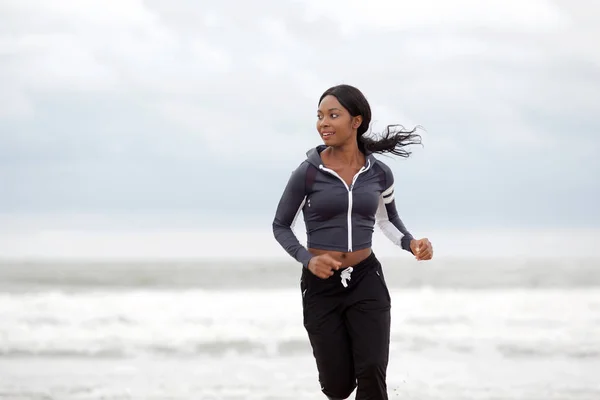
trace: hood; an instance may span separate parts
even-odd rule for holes
[[[322,160],[319,154],[328,147],[325,145],[317,145],[316,147],[309,149],[306,153],[307,161],[316,167],[319,168],[322,163]],[[368,164],[370,160],[371,167],[375,163],[376,159],[374,157],[370,152],[366,154],[366,163]]]

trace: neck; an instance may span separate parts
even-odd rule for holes
[[[359,150],[357,142],[355,140],[350,143],[348,143],[338,147],[330,147],[330,157],[335,160],[348,165],[358,165],[362,166],[364,163],[364,156]]]

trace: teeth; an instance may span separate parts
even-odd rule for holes
[[[327,133],[323,133],[323,136],[326,137],[331,135],[334,133],[328,132]]]

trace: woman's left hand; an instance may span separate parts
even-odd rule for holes
[[[410,244],[411,249],[417,260],[430,260],[433,255],[433,250],[432,246],[430,242],[426,237],[422,239],[413,239]]]

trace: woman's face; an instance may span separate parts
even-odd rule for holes
[[[360,117],[352,117],[348,111],[341,105],[335,96],[327,95],[321,102],[318,109],[316,127],[324,143],[329,146],[339,146],[346,143],[350,140],[356,140],[356,131],[361,122]]]

